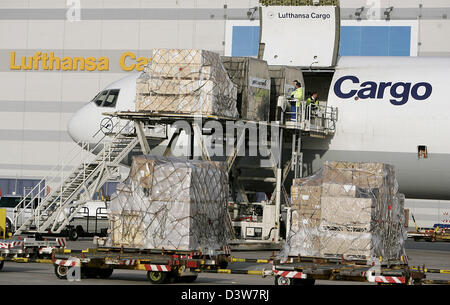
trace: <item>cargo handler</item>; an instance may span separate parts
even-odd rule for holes
[[[292,111],[293,113],[291,118],[295,121],[296,119],[296,114],[299,113],[299,109],[300,109],[303,98],[303,87],[302,89],[301,84],[298,80],[294,80],[293,83],[295,87],[295,90],[292,92],[291,97],[293,97],[295,99],[295,103],[296,104],[292,105]]]

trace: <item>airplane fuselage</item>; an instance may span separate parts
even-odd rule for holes
[[[450,69],[450,58],[388,57],[342,57],[338,61],[327,98],[328,105],[338,107],[339,113],[335,136],[327,141],[307,138],[303,144],[305,168],[304,173],[311,174],[320,169],[325,160],[342,160],[360,162],[383,162],[395,165],[400,190],[409,198],[450,199],[450,144],[446,142],[450,137],[450,111],[449,96],[450,80],[448,76]],[[124,110],[134,110],[137,73],[109,85],[105,90],[120,88],[117,104],[112,108],[104,107],[93,102],[88,104],[75,114],[69,125],[69,132],[74,140],[97,141],[99,136],[94,140],[92,136],[98,129],[103,118],[102,113]],[[422,148],[426,148],[426,153],[419,154]]]

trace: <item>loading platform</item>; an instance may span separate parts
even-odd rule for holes
[[[105,183],[119,177],[119,166],[131,154],[150,154],[162,156],[174,156],[173,148],[182,137],[183,128],[192,130],[189,137],[185,138],[188,142],[184,156],[191,159],[196,158],[204,160],[221,161],[226,163],[235,203],[247,205],[255,201],[255,193],[260,192],[266,193],[269,199],[266,203],[272,220],[250,242],[256,244],[278,244],[282,239],[280,235],[282,206],[290,206],[288,187],[293,178],[302,177],[303,173],[301,144],[304,137],[328,139],[334,135],[337,119],[337,109],[332,107],[323,107],[315,110],[303,103],[301,107],[296,108],[294,113],[278,109],[279,122],[254,121],[211,115],[202,115],[175,113],[139,112],[124,111],[104,114],[108,116],[102,122],[102,127],[97,133],[103,133],[101,140],[95,145],[79,144],[78,150],[72,154],[79,156],[83,151],[89,155],[83,159],[68,172],[63,172],[64,164],[71,164],[68,160],[56,166],[57,175],[46,177],[32,189],[15,209],[14,223],[15,237],[25,233],[58,234],[62,232],[83,206]],[[211,136],[218,148],[222,143],[223,155],[211,153]],[[248,242],[244,233],[239,236],[235,235],[236,246]],[[221,128],[225,133],[217,136],[212,131]],[[256,154],[251,155],[251,148],[256,149]],[[235,224],[242,220],[229,219]]]

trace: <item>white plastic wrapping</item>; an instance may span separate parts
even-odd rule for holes
[[[111,224],[108,245],[135,248],[177,250],[191,251],[200,250],[204,252],[218,250],[227,245],[229,236],[229,226],[226,207],[228,195],[228,180],[226,171],[221,162],[195,161],[190,161],[173,158],[143,156],[134,156],[129,177],[117,187],[117,194],[110,203],[109,214]]]
[[[327,161],[324,165],[323,169],[313,176],[301,179],[295,179],[291,190],[292,202],[291,225],[286,243],[281,255],[288,256],[343,257],[347,259],[353,259],[372,260],[381,258],[389,260],[398,260],[404,253],[404,242],[406,234],[404,226],[404,196],[398,192],[398,187],[393,166],[380,163],[365,163],[333,162]]]
[[[235,118],[239,115],[236,107],[237,89],[228,76],[220,58],[219,54],[210,51],[190,49],[153,49],[151,62],[145,67],[144,71],[137,80],[136,110],[141,111],[163,112],[208,115],[216,115]]]

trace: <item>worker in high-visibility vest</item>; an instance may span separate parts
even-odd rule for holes
[[[318,94],[315,90],[311,96],[307,98],[306,103],[307,108],[306,113],[307,111],[307,116],[309,116],[310,110],[311,108],[311,113],[316,111],[317,110],[319,105]],[[308,107],[309,106],[311,107]]]
[[[291,96],[297,100],[296,102],[296,106],[299,107],[301,102],[303,98],[303,87],[302,89],[301,84],[298,80],[294,80],[293,83],[295,87],[294,91],[292,91]]]
[[[295,122],[296,116],[296,112],[297,114],[299,111],[300,106],[301,108],[301,103],[303,99],[303,87],[302,89],[301,84],[298,80],[294,80],[293,83],[295,87],[294,91],[291,93],[291,97],[293,97],[296,101],[295,100],[295,105],[292,105],[292,111],[295,112],[293,115],[292,113],[292,120],[294,120]]]
[[[313,94],[306,100],[306,104],[307,106],[311,104],[314,105],[311,107],[318,107],[319,105],[318,94],[317,92],[313,92]]]

